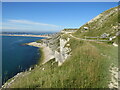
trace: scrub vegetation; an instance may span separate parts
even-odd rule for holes
[[[109,70],[109,68],[112,62],[113,64],[117,66],[118,55],[118,47],[114,47],[111,43],[101,42],[90,41],[80,40],[70,37],[70,34],[68,34],[61,37],[62,38],[70,38],[69,42],[66,42],[70,44],[71,52],[71,56],[67,58],[67,60],[60,66],[58,66],[58,63],[53,59],[48,62],[44,64],[41,63],[44,57],[44,53],[41,51],[40,50],[41,55],[41,59],[38,65],[33,69],[26,72],[29,72],[29,74],[20,77],[19,76],[15,82],[10,85],[10,88],[108,88],[108,85],[111,78]],[[87,23],[81,27],[80,27],[78,31],[73,34],[72,35],[78,38],[84,38],[84,36],[94,37],[99,36],[100,36],[104,33],[108,33],[110,36],[115,36],[115,35],[117,31],[116,26],[117,28],[117,13],[115,10],[118,8],[116,7],[111,9],[110,9],[102,13],[101,14],[100,18],[96,19],[89,23]],[[86,31],[83,30],[83,27],[88,27],[90,28]]]

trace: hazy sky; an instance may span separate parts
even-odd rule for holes
[[[95,2],[57,2],[3,2],[2,7],[2,12],[3,18],[2,16],[3,22],[2,21],[3,27],[3,31],[27,31],[45,32],[50,31],[52,32],[59,31],[65,28],[78,28],[96,16],[104,11],[113,7],[117,6],[118,3],[116,2]]]

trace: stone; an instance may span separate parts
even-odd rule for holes
[[[69,44],[65,45],[69,47],[71,45]]]
[[[87,27],[86,27],[82,27],[86,30],[90,29]]]
[[[118,44],[114,43],[113,42],[113,46],[118,47]]]
[[[100,36],[103,38],[105,38],[109,36],[109,34],[105,33],[104,33]]]
[[[42,70],[45,70],[45,68],[42,68]]]

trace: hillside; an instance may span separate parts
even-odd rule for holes
[[[108,41],[108,39],[113,37],[116,36],[116,35],[118,31],[118,8],[116,7],[114,8],[112,8],[100,14],[96,17],[85,24],[81,27],[79,29],[74,35],[77,37],[83,37],[81,38],[89,37],[87,38],[92,37],[101,37],[102,39],[102,36],[105,40],[105,37]],[[87,30],[85,29],[87,26]]]
[[[102,13],[98,16],[81,27],[76,32],[64,30],[57,34],[51,35],[51,38],[38,41],[37,42],[38,45],[44,44],[50,48],[53,52],[54,58],[48,61],[47,63],[43,64],[42,63],[44,60],[45,53],[43,52],[41,48],[40,47],[41,58],[39,63],[34,68],[29,70],[30,71],[23,72],[14,77],[7,81],[7,83],[2,87],[5,88],[118,88],[118,58],[118,47],[113,46],[114,41],[116,44],[117,42],[118,33],[117,35],[115,34],[119,32],[117,30],[117,23],[118,25],[117,18],[117,7],[110,9]],[[109,38],[114,37],[114,36],[116,37],[109,41]],[[102,34],[104,37],[100,38]],[[100,41],[101,39],[107,41]],[[86,27],[88,28],[83,28]]]

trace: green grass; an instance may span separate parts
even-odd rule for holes
[[[54,59],[43,65],[41,65],[41,64],[31,71],[30,71],[31,73],[25,76],[18,78],[16,82],[10,86],[13,88],[67,88],[90,88],[102,88],[107,87],[108,83],[110,78],[108,68],[109,70],[109,65],[115,60],[117,59],[116,53],[116,49],[118,48],[114,48],[114,47],[104,43],[99,44],[94,42],[87,42],[73,39],[72,37],[71,39],[68,43],[72,44],[71,45],[72,52],[72,56],[67,59],[63,64],[62,66],[58,67],[56,61],[55,63]],[[101,53],[103,53],[107,55],[106,57],[101,55]],[[42,68],[45,68],[45,70],[42,70]],[[111,58],[108,58],[109,57]]]
[[[40,57],[39,58],[41,59],[39,59],[37,64],[39,65],[43,63],[44,57],[44,55],[43,48],[41,48],[39,49]]]
[[[42,43],[44,41],[40,40],[35,41],[38,43]]]
[[[91,42],[78,40],[73,38],[68,35],[70,34],[62,34],[61,38],[64,39],[70,38],[70,41],[66,43],[69,44],[72,51],[71,50],[71,55],[62,65],[58,67],[58,63],[53,59],[48,62],[45,65],[41,64],[44,59],[44,54],[41,49],[40,54],[41,52],[41,58],[38,63],[40,63],[32,70],[26,72],[30,72],[30,74],[19,77],[17,79],[10,87],[13,88],[108,88],[108,84],[111,78],[110,75],[109,68],[112,63],[117,66],[118,62],[118,47],[114,47],[113,45],[106,43],[100,42],[102,43],[95,42]],[[80,30],[73,34],[74,36],[83,38],[85,36],[99,36],[103,33],[110,33],[110,35],[114,35],[116,31],[112,29],[111,28],[111,24],[117,25],[116,24],[116,20],[117,20],[116,16],[117,14],[109,16],[105,21],[104,21],[102,26],[97,26],[99,25],[98,23],[100,19],[91,23],[92,24],[88,25],[90,28],[91,29],[86,32],[81,32],[82,28],[85,26],[87,26],[87,24],[81,27]],[[108,14],[112,9],[109,10],[102,13],[104,14]],[[100,28],[93,28],[91,27],[96,26]],[[114,33],[111,33],[111,31],[114,31]],[[43,69],[44,67],[44,71]]]
[[[62,33],[61,38],[67,40],[67,38],[70,38],[69,34],[63,34]]]
[[[118,24],[118,15],[117,11],[112,14],[110,14],[107,18],[102,21],[102,19],[114,9],[118,8],[116,7],[111,9],[110,9],[106,11],[103,13],[102,12],[103,16],[102,17],[93,22],[88,24],[89,23],[87,23],[81,27],[79,29],[76,33],[73,34],[77,37],[82,37],[83,39],[84,36],[88,36],[93,37],[100,36],[104,33],[107,33],[111,35],[109,36],[114,36],[118,30],[113,28],[113,26],[117,26]],[[83,31],[86,31],[82,28],[85,27],[89,27],[88,31],[87,29],[86,32]],[[81,32],[82,31],[84,32]]]
[[[78,28],[65,28],[64,31],[71,30],[78,30]]]

